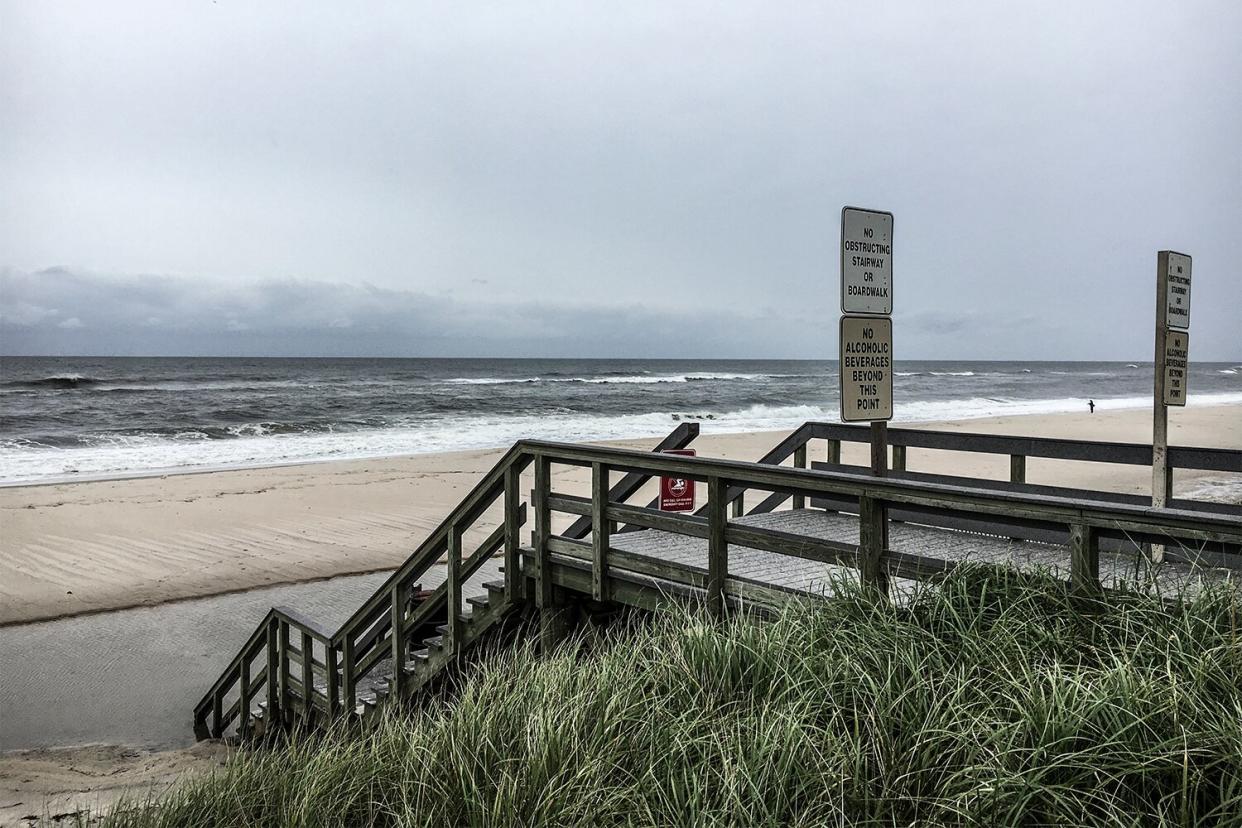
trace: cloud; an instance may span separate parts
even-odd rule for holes
[[[372,285],[297,279],[261,280],[241,286],[223,286],[196,279],[148,275],[104,275],[60,267],[31,272],[0,269],[0,289],[7,311],[0,320],[4,351],[15,354],[81,353],[84,346],[97,354],[402,356],[723,357],[770,356],[825,356],[828,343],[812,320],[792,325],[765,312],[694,314],[636,304],[613,307],[568,301],[482,302]]]

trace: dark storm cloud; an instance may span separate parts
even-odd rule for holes
[[[214,295],[236,294],[269,311],[233,320],[217,346],[270,347],[255,333],[281,302],[340,301],[339,295],[277,296],[275,285],[330,283],[407,295],[448,302],[462,318],[478,303],[506,320],[506,342],[557,343],[539,307],[587,306],[623,356],[636,344],[683,356],[724,340],[736,356],[827,356],[835,352],[838,210],[847,203],[893,210],[897,351],[911,358],[1150,358],[1155,251],[1173,247],[1196,256],[1192,352],[1197,358],[1238,359],[1236,324],[1242,300],[1242,115],[1235,79],[1242,77],[1242,4],[1226,0],[1069,2],[521,4],[320,3],[0,2],[0,262],[32,274],[61,261],[78,272],[182,274]],[[63,316],[53,324],[94,351],[129,341],[88,316]],[[324,307],[315,324],[362,344],[357,322]],[[694,332],[679,339],[664,320],[679,320]],[[39,311],[5,308],[11,320]],[[616,319],[635,327],[623,338]]]
[[[259,281],[226,288],[200,280],[158,276],[110,277],[53,267],[36,273],[0,270],[0,342],[9,354],[75,354],[105,352],[126,355],[242,355],[260,352],[273,355],[504,356],[578,355],[587,357],[629,353],[639,356],[746,356],[738,342],[756,342],[779,323],[761,316],[724,315],[710,318],[638,305],[610,307],[570,302],[492,303],[361,285],[292,279]]]

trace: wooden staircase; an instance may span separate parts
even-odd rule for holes
[[[270,611],[194,709],[194,728],[197,739],[236,735],[244,739],[261,737],[294,726],[312,727],[341,718],[367,720],[394,700],[404,700],[431,684],[467,652],[525,609],[525,579],[520,576],[521,532],[528,508],[520,498],[521,475],[531,458],[514,445],[422,544],[338,630],[331,632],[292,609],[278,606]],[[482,583],[483,594],[465,595],[469,580],[502,549],[504,580]],[[655,447],[654,451],[686,447],[698,435],[698,423],[683,423]],[[462,550],[466,534],[486,527],[486,512],[498,509],[503,516],[472,552]],[[629,497],[651,477],[633,473],[621,479],[609,494],[621,501]],[[440,561],[446,562],[447,578],[434,589],[424,591],[417,582]],[[569,536],[584,537],[591,529],[589,521],[570,527]]]

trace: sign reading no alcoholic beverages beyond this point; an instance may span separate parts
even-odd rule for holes
[[[1190,324],[1191,256],[1170,251],[1167,255],[1167,269],[1165,273],[1166,295],[1166,326],[1187,331]]]
[[[1169,330],[1165,332],[1164,345],[1164,372],[1163,401],[1164,405],[1186,406],[1188,355],[1188,344],[1189,336],[1187,332]]]
[[[893,213],[846,207],[842,211],[841,236],[841,313],[888,315],[892,313],[892,257]]]
[[[863,317],[843,316],[840,320],[840,351],[841,417],[843,421],[878,421],[891,419],[893,403],[892,378],[892,322],[888,317]]]
[[[693,511],[696,497],[696,488],[695,481],[690,479],[669,477],[660,477],[659,506],[660,511],[681,512]],[[667,449],[662,453],[693,457],[697,452],[693,449]]]

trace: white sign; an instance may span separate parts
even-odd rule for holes
[[[841,308],[843,313],[887,315],[892,314],[892,255],[893,213],[846,207],[842,209],[841,232]]]
[[[1163,401],[1165,405],[1185,406],[1188,389],[1188,355],[1189,333],[1180,331],[1166,331],[1164,343],[1164,370]]]
[[[890,420],[892,416],[892,322],[888,317],[867,317],[843,316],[840,320],[840,381],[841,417],[843,421],[869,421]]]
[[[1166,294],[1166,326],[1186,330],[1190,327],[1191,256],[1170,251],[1167,256],[1167,269],[1165,274]]]

